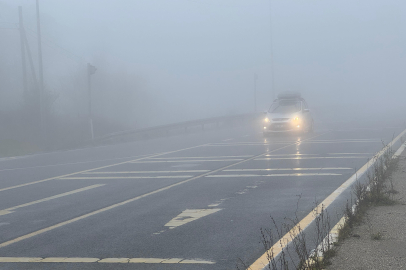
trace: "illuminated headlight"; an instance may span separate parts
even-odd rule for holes
[[[264,120],[265,122],[269,122],[270,121],[269,118],[265,118]]]
[[[294,121],[298,122],[299,121],[299,117],[297,117],[293,118]]]
[[[297,128],[300,128],[300,125],[297,125]]]
[[[266,129],[266,127],[263,128]]]

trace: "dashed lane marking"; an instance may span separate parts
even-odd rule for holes
[[[172,171],[104,171],[98,172],[100,171],[92,172],[88,172],[82,173],[82,175],[84,174],[86,175],[101,174],[151,174],[170,173],[201,173],[211,171],[209,170],[176,170]]]
[[[43,202],[48,201],[66,196],[84,191],[92,189],[106,185],[104,184],[97,184],[95,185],[94,185],[86,187],[56,195],[42,199],[27,203],[16,206],[9,208],[1,210],[0,211],[0,216],[12,213],[17,209],[29,206]]]
[[[250,158],[227,165],[218,169],[213,170],[209,172],[205,173],[199,175],[167,186],[139,196],[111,205],[89,213],[56,224],[33,232],[2,243],[0,244],[0,248],[2,248],[10,245],[30,238],[55,229],[75,222],[95,215],[127,204],[152,195],[168,190],[172,188],[192,181],[223,170],[243,163],[265,155],[266,153],[261,154],[257,155]],[[286,145],[274,150],[269,152],[274,152],[298,144],[294,143],[295,144]],[[330,132],[326,132],[315,136],[310,139],[327,134]],[[89,170],[83,171],[80,173],[91,171],[96,169]],[[121,164],[128,163],[129,162],[124,162]],[[63,176],[66,177],[73,174]],[[107,167],[112,167],[110,166],[104,166]]]
[[[206,260],[194,259],[170,258],[102,258],[104,259],[98,258],[74,257],[49,257],[45,258],[37,257],[0,257],[0,263],[136,263],[157,264],[161,263],[172,264],[176,264],[180,263],[187,264],[215,264],[215,262]]]
[[[331,173],[292,173],[288,174],[239,174],[219,175],[209,175],[204,177],[213,178],[227,178],[246,177],[277,177],[282,176],[280,177],[293,176],[299,176],[297,177],[304,176],[339,176],[343,174]]]
[[[189,178],[194,176],[192,175],[172,175],[170,176],[107,176],[103,177],[103,176],[98,177],[100,176],[90,177],[92,176],[86,177],[80,177],[82,176],[74,177],[65,177],[59,179],[61,180],[86,180],[97,179],[101,180],[110,179],[116,180],[114,179],[170,179],[177,178],[175,179]]]
[[[165,227],[169,227],[169,229],[173,229],[180,226],[190,222],[206,216],[217,212],[223,209],[215,208],[213,209],[187,209],[164,225]]]

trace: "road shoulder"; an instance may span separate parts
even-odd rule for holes
[[[327,268],[328,270],[357,269],[379,270],[384,269],[405,269],[406,265],[406,232],[405,228],[406,216],[406,150],[400,155],[398,168],[392,176],[394,188],[398,193],[394,195],[394,200],[398,203],[388,206],[374,206],[367,211],[362,224],[353,228],[351,236],[343,241],[337,248],[337,255],[331,259],[331,265]]]

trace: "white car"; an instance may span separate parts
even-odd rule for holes
[[[277,99],[273,102],[268,111],[265,112],[265,117],[263,121],[263,126],[264,136],[270,133],[283,132],[313,132],[314,122],[306,101],[303,99],[299,93],[289,93],[287,92],[279,94]]]

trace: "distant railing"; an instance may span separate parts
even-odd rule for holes
[[[185,133],[189,131],[204,130],[207,128],[217,128],[227,126],[234,126],[237,124],[246,124],[254,121],[259,118],[260,114],[258,113],[250,113],[246,114],[243,114],[202,119],[187,121],[164,125],[157,126],[146,128],[116,132],[94,138],[93,144],[113,143],[130,141],[145,138],[162,136],[166,136],[174,134]]]

